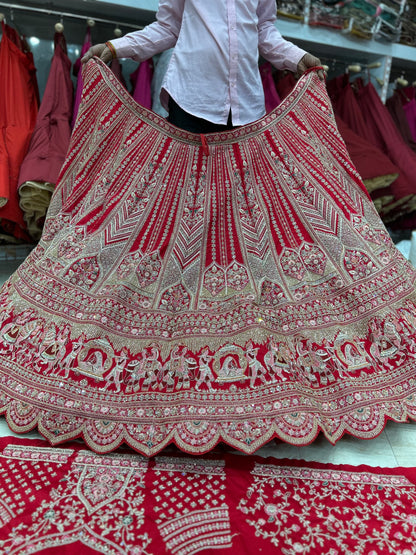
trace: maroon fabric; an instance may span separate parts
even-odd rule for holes
[[[400,90],[396,90],[392,96],[386,100],[386,106],[391,116],[403,139],[410,148],[416,153],[416,143],[412,135],[412,134],[404,107],[402,93]]]
[[[278,74],[275,81],[277,93],[282,101],[293,89],[296,83],[296,79],[292,73],[287,73],[282,76]]]
[[[73,72],[77,77],[77,84],[76,91],[73,108],[73,112],[72,121],[71,125],[74,126],[78,112],[81,99],[82,92],[83,86],[83,81],[81,69],[82,64],[81,59],[88,50],[92,45],[91,36],[91,30],[88,26],[86,33],[83,44],[80,57],[76,61],[74,65]]]
[[[43,182],[56,183],[62,165],[68,148],[71,135],[71,129],[70,124],[72,115],[73,95],[73,86],[70,74],[71,62],[66,53],[66,44],[64,36],[60,33],[56,33],[54,38],[55,44],[55,50],[51,65],[50,72],[27,155],[26,156],[20,169],[18,184],[20,185],[29,180]]]
[[[260,71],[262,82],[265,98],[265,106],[267,114],[280,104],[280,98],[277,92],[275,83],[273,77],[272,72],[272,68],[271,63],[267,62],[260,65]]]
[[[356,133],[338,116],[334,116],[340,133],[346,144],[348,151],[355,166],[363,179],[368,180],[387,175],[398,175],[399,170],[381,150],[374,146],[367,140]]]
[[[349,75],[345,74],[327,82],[327,89],[333,105],[335,113],[356,133],[374,145],[378,146],[377,137],[372,126],[368,127],[354,92],[353,85],[349,81]]]
[[[416,142],[416,104],[415,91],[415,87],[406,87],[403,91],[408,99],[408,101],[404,103],[403,107],[405,112],[406,116],[410,129],[413,138]]]
[[[336,113],[358,134],[380,149],[400,171],[398,178],[388,187],[373,192],[372,196],[373,200],[384,197],[381,213],[384,218],[388,212],[390,219],[397,217],[404,211],[409,211],[416,188],[413,184],[412,172],[416,172],[416,159],[414,154],[403,141],[387,109],[382,103],[372,84],[364,86],[362,79],[357,79],[352,85],[349,81],[349,75],[343,75],[332,80],[328,84],[328,91]],[[400,204],[400,212],[397,210]]]
[[[122,73],[122,66],[118,59],[113,59],[110,64],[110,67],[116,77],[122,85],[126,88],[127,88],[126,83],[124,77]]]
[[[137,69],[130,76],[131,83],[133,87],[132,95],[136,102],[149,109],[152,109],[152,101],[151,86],[153,75],[153,63],[150,59],[141,63]]]
[[[0,529],[2,553],[21,555],[40,553],[47,555],[90,555],[97,553],[128,555],[192,555],[198,553],[209,555],[345,554],[414,554],[416,510],[416,469],[339,465],[252,456],[247,457],[218,450],[209,456],[189,457],[170,449],[150,460],[129,450],[120,450],[110,456],[98,456],[75,443],[62,448],[52,448],[43,441],[11,438],[0,438]]]
[[[365,85],[358,79],[356,95],[359,104],[367,127],[375,137],[375,145],[388,155],[394,164],[398,166],[400,170],[400,174],[396,181],[392,184],[392,190],[396,199],[416,193],[416,156],[404,142],[393,121],[387,109],[383,104],[373,85],[369,83]]]

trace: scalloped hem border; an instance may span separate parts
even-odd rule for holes
[[[389,403],[393,410],[380,410],[379,405],[373,405],[370,409],[377,409],[378,419],[375,426],[362,425],[362,429],[356,426],[352,426],[351,422],[357,424],[357,420],[352,417],[353,411],[339,419],[336,430],[331,434],[320,424],[321,418],[312,414],[304,414],[307,419],[307,432],[301,436],[299,428],[293,429],[293,434],[286,433],[276,422],[272,423],[270,418],[259,418],[256,422],[263,422],[263,429],[270,422],[270,428],[254,437],[246,436],[245,440],[236,436],[241,435],[241,428],[247,429],[253,422],[246,421],[217,423],[199,422],[205,426],[205,431],[199,437],[186,432],[187,428],[196,424],[192,422],[184,422],[175,425],[163,435],[159,431],[160,439],[154,440],[156,426],[149,423],[143,426],[149,429],[147,433],[137,432],[136,436],[128,430],[133,427],[120,422],[79,418],[78,425],[66,430],[62,427],[60,431],[44,425],[44,420],[50,420],[54,413],[48,412],[38,409],[35,417],[25,424],[19,424],[12,415],[11,406],[20,402],[13,400],[1,408],[0,414],[5,416],[8,426],[14,433],[21,434],[27,433],[36,429],[53,447],[81,438],[94,453],[103,454],[114,451],[120,447],[127,446],[146,457],[153,457],[172,444],[185,453],[192,455],[202,455],[209,452],[222,443],[245,454],[250,455],[272,440],[279,440],[298,447],[310,445],[321,432],[326,438],[333,445],[346,434],[358,439],[369,440],[375,438],[382,433],[388,421],[403,423],[416,420],[416,406],[410,407],[403,402],[398,401]],[[101,435],[101,441],[97,441],[98,428],[107,427],[110,423],[112,427],[112,439],[106,442],[106,435]],[[31,407],[36,412],[36,408],[25,403],[25,407]],[[234,430],[234,436],[226,428]],[[287,420],[279,417],[287,424]],[[398,411],[398,404],[402,410]]]

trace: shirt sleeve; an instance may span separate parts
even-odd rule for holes
[[[259,0],[257,11],[258,21],[259,54],[278,69],[286,69],[296,72],[297,66],[302,57],[306,54],[306,51],[298,47],[292,43],[284,39],[277,29],[275,25],[277,19],[276,14],[276,0]]]
[[[155,22],[147,26],[142,30],[130,33],[118,39],[112,39],[110,43],[114,46],[118,58],[131,58],[139,62],[145,61],[155,55],[175,46],[180,31],[185,0],[160,0]]]

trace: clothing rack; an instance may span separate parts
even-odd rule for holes
[[[84,15],[53,10],[35,7],[23,6],[16,4],[12,4],[8,3],[0,2],[0,8],[7,8],[12,11],[17,10],[40,13],[50,15],[55,15],[61,18],[61,19],[66,18],[80,19],[89,22],[96,22],[110,24],[116,24],[125,27],[132,28],[138,30],[143,29],[143,27],[134,25],[130,23],[126,23],[115,19],[112,20],[101,18],[92,17],[90,18]]]

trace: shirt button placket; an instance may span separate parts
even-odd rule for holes
[[[238,63],[238,50],[237,27],[237,22],[236,5],[235,0],[227,0],[228,19],[229,41],[229,53],[230,65],[229,70],[230,92],[230,106],[233,117],[233,123],[238,122],[239,120],[239,111],[237,89]]]

